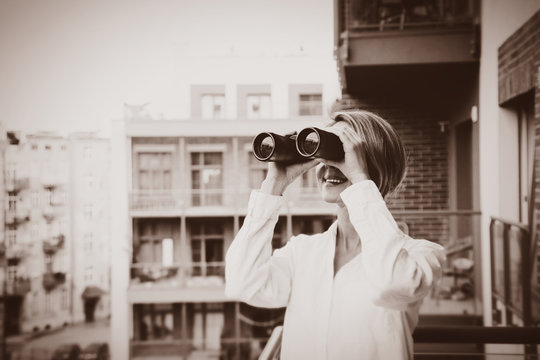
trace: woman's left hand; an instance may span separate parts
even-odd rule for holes
[[[328,165],[338,168],[353,184],[361,181],[370,179],[366,160],[364,142],[360,135],[356,133],[353,129],[348,126],[340,128],[332,128],[326,129],[338,135],[343,144],[344,153],[344,159],[341,161],[333,161],[324,159],[320,159],[320,161]]]

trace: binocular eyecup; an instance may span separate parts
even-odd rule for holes
[[[261,161],[270,161],[290,163],[296,163],[311,160],[309,159],[320,158],[339,161],[343,159],[344,155],[343,145],[338,136],[330,132],[313,127],[302,129],[297,135],[280,135],[269,132],[264,132],[257,135],[254,139],[252,146],[254,156]]]

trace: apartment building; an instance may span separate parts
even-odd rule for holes
[[[446,246],[448,258],[445,281],[451,280],[447,295],[463,304],[466,297],[473,298],[473,314],[480,315],[482,324],[516,326],[538,324],[539,282],[537,231],[538,223],[538,186],[535,174],[538,168],[538,52],[539,2],[523,0],[512,2],[501,1],[447,0],[423,2],[335,0],[335,46],[344,105],[373,109],[386,116],[397,128],[409,149],[409,172],[394,214],[407,223],[410,235],[438,241]],[[448,310],[449,304],[440,299]]]
[[[8,131],[3,156],[3,162],[5,211],[4,228],[6,272],[5,281],[6,306],[5,321],[7,335],[46,330],[62,326],[85,319],[83,308],[88,291],[92,299],[107,292],[109,287],[108,260],[108,224],[102,220],[108,219],[107,209],[108,193],[108,172],[105,168],[100,172],[95,170],[107,166],[108,141],[90,137],[84,139],[78,136],[67,137],[49,133],[22,134]],[[102,262],[97,263],[87,253],[84,261],[80,261],[83,245],[83,233],[100,240]],[[100,220],[92,224],[87,221],[81,222],[79,218],[88,198],[101,203]],[[82,264],[91,264],[105,273],[101,282],[81,281]],[[96,167],[86,159],[79,149],[84,145],[104,148],[95,161]],[[92,174],[96,182],[107,186],[102,188],[82,188],[83,181],[77,177],[83,165],[85,174]],[[99,306],[98,316],[106,317],[109,313],[107,298]]]
[[[121,358],[151,358],[158,355],[179,358],[201,355],[217,358],[243,359],[258,356],[273,327],[283,322],[284,309],[258,309],[226,298],[224,292],[224,261],[226,252],[245,216],[250,191],[259,187],[266,174],[266,164],[258,161],[251,153],[253,137],[264,130],[283,134],[314,125],[321,126],[328,122],[328,110],[336,99],[335,82],[326,80],[324,74],[334,70],[327,60],[306,58],[304,62],[296,58],[286,59],[199,59],[195,65],[204,70],[220,67],[211,74],[213,81],[198,81],[194,77],[185,87],[189,100],[189,118],[182,120],[156,120],[140,118],[138,109],[128,112],[126,119],[114,121],[112,137],[113,205],[114,238],[124,241],[114,241],[112,275],[112,355]],[[314,172],[310,171],[286,191],[286,204],[281,210],[273,241],[273,248],[281,247],[294,234],[320,232],[332,223],[335,209],[318,198]],[[242,74],[256,74],[251,81],[242,82]],[[244,71],[232,71],[231,67],[241,67]],[[116,225],[123,221],[126,227]]]

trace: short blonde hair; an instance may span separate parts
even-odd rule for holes
[[[406,153],[402,142],[399,136],[393,127],[385,120],[381,117],[373,113],[362,110],[340,111],[334,112],[331,116],[334,122],[345,121],[365,140],[365,154],[369,175],[371,179],[377,186],[383,197],[395,190],[400,184],[405,176],[406,168]]]

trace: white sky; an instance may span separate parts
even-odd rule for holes
[[[188,54],[228,54],[284,55],[296,52],[302,47],[305,53],[331,58],[333,43],[333,0],[78,0],[40,0],[36,1],[0,0],[0,122],[5,129],[29,131],[106,131],[110,120],[122,116],[124,102],[153,101],[145,98],[145,84],[172,79],[179,58]],[[178,117],[173,104],[165,110],[167,119]]]

